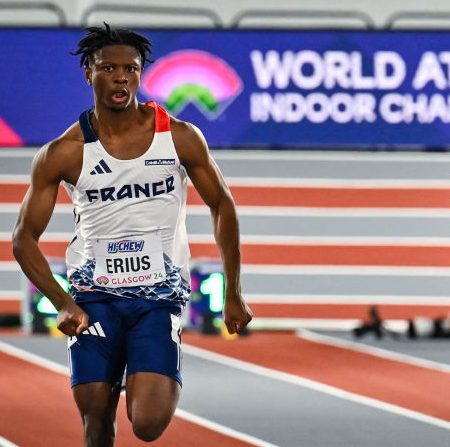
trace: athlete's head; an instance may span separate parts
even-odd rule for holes
[[[137,104],[136,95],[140,82],[141,72],[146,61],[150,62],[151,44],[149,40],[138,34],[125,29],[112,29],[106,22],[103,27],[95,27],[87,28],[87,34],[79,43],[78,50],[72,54],[81,56],[80,65],[85,67],[85,76],[88,83],[93,86],[96,105],[101,105],[116,111],[127,109],[132,104]]]
[[[104,27],[92,27],[86,28],[87,34],[78,44],[78,49],[70,54],[77,55],[81,55],[80,66],[88,67],[92,62],[93,54],[98,50],[106,46],[119,45],[127,45],[135,48],[140,56],[142,69],[146,62],[152,62],[150,58],[152,44],[146,37],[126,29],[119,29],[111,28],[108,24],[104,22]]]

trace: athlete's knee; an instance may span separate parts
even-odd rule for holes
[[[115,427],[115,420],[110,415],[93,412],[81,413],[83,424],[85,441],[87,446],[96,446],[100,445],[105,446],[113,446],[116,432]]]
[[[157,440],[161,436],[168,425],[169,421],[161,419],[149,419],[148,418],[139,420],[139,419],[133,421],[132,425],[134,434],[141,440],[147,442],[151,442]]]

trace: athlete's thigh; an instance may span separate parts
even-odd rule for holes
[[[93,382],[89,383],[85,383],[75,386],[72,390],[75,401],[83,419],[92,417],[102,419],[106,417],[113,422],[115,419],[116,410],[120,394],[120,385],[114,386],[105,382]]]
[[[140,422],[150,423],[153,418],[152,424],[157,419],[161,427],[169,423],[178,401],[182,380],[181,376],[180,321],[180,309],[176,307],[169,307],[159,308],[144,302],[140,307],[140,313],[139,318],[130,329],[126,331],[127,371],[127,387],[126,385],[128,415],[134,426]]]
[[[104,382],[114,385],[122,380],[125,365],[124,342],[119,315],[110,302],[79,303],[80,305],[89,316],[89,328],[81,334],[74,337],[69,337],[68,342],[69,363],[71,375],[71,381],[72,387],[82,384],[94,382]]]
[[[140,313],[139,317],[130,328],[125,330],[125,337],[127,364],[127,377],[142,372],[154,373],[169,377],[182,385],[181,370],[181,344],[180,309],[174,306],[159,308],[143,302],[139,309]]]

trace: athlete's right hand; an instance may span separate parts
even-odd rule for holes
[[[73,336],[81,334],[84,330],[88,329],[89,320],[89,316],[77,305],[72,300],[60,308],[57,318],[57,328],[67,336]]]

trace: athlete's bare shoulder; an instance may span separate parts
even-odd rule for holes
[[[201,131],[194,125],[171,116],[170,119],[172,135],[176,150],[181,162],[185,166],[194,163],[201,158],[205,157],[207,155],[208,149],[206,141]]]
[[[62,134],[58,137],[42,147],[34,159],[33,168],[41,170],[52,179],[58,182],[64,180],[75,185],[81,171],[83,156],[83,152],[84,138],[80,127],[78,123],[74,123]]]

